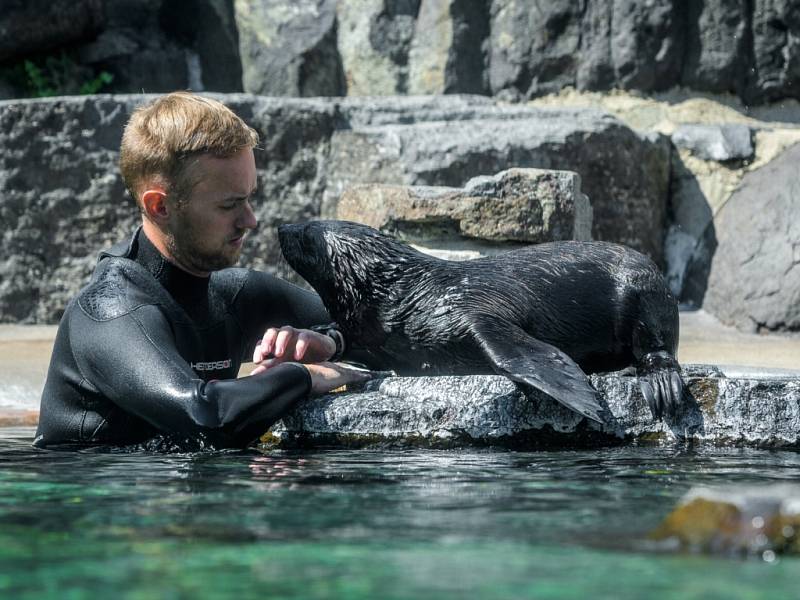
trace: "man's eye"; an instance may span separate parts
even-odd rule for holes
[[[237,203],[233,202],[235,203],[230,203],[222,204],[221,206],[222,210],[232,210],[236,208],[237,207]]]

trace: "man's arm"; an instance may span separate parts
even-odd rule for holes
[[[308,396],[312,385],[311,375],[303,365],[287,363],[256,376],[234,380],[205,382],[198,377],[177,350],[170,325],[156,305],[141,306],[122,316],[106,321],[94,320],[79,310],[72,312],[71,331],[81,333],[72,337],[73,351],[82,374],[99,392],[125,411],[142,419],[163,433],[190,436],[204,436],[219,446],[247,446],[298,401]]]
[[[329,335],[311,331],[316,326],[328,325],[332,320],[317,294],[265,273],[257,271],[250,271],[246,282],[236,299],[235,310],[242,318],[242,326],[248,338],[244,360],[252,360],[257,363],[271,356],[279,358],[281,362],[295,360],[307,363],[315,363],[339,358],[346,348],[346,342],[340,332],[333,332]]]

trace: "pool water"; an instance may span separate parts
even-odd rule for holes
[[[555,452],[383,450],[320,450],[297,452],[220,452],[176,455],[87,451],[45,451],[31,448],[33,428],[0,429],[0,598],[343,598],[354,599],[495,598],[800,598],[800,559],[782,557],[774,561],[653,552],[642,541],[691,486],[738,483],[752,486],[800,479],[800,453],[748,450],[633,448]]]

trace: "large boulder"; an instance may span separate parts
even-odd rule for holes
[[[336,132],[331,141],[331,161],[335,167],[329,174],[323,210],[324,216],[335,217],[338,198],[348,186],[360,183],[382,183],[460,187],[473,176],[493,174],[513,167],[574,170],[581,176],[583,190],[591,200],[594,216],[592,233],[596,239],[620,242],[642,251],[661,263],[663,234],[668,187],[670,151],[665,138],[641,136],[608,114],[590,109],[550,109],[478,105],[453,110],[447,119],[413,122],[413,118],[394,124],[356,126]]]
[[[403,186],[364,184],[347,189],[338,203],[337,215],[339,219],[360,222],[414,244],[419,248],[446,258],[472,258],[506,249],[513,244],[575,239],[587,240],[591,238],[591,208],[588,198],[580,192],[580,177],[575,172],[528,169],[511,169],[492,176],[473,178],[462,188]]]
[[[338,45],[347,82],[347,94],[354,96],[391,95],[399,94],[486,93],[484,43],[488,33],[488,18],[485,3],[467,0],[370,0],[358,3],[338,2]]]
[[[0,62],[4,62],[67,45],[88,40],[96,36],[102,29],[105,24],[104,4],[103,0],[4,0],[0,12]]]
[[[408,93],[413,94],[484,93],[488,91],[484,75],[485,60],[484,43],[488,35],[488,12],[484,3],[471,0],[422,0],[415,26],[415,32],[409,52]]]
[[[387,378],[368,383],[364,390],[332,394],[300,404],[263,439],[270,444],[286,447],[301,445],[338,445],[350,446],[384,444],[442,447],[493,445],[526,448],[548,448],[619,443],[623,441],[656,442],[686,442],[783,447],[797,447],[800,442],[800,372],[727,374],[716,367],[685,366],[684,375],[687,385],[687,399],[676,416],[665,421],[654,420],[639,388],[638,379],[617,373],[591,376],[592,385],[598,390],[605,413],[603,426],[590,422],[536,390],[526,396],[512,381],[500,376],[487,376]]]
[[[749,100],[754,101],[774,100],[784,97],[800,98],[800,4],[793,0],[753,0],[752,5],[752,27],[754,63],[747,95]]]
[[[489,79],[492,93],[514,98],[526,98],[557,91],[567,85],[574,85],[576,71],[580,60],[581,22],[582,9],[577,3],[562,1],[542,3],[534,9],[527,3],[514,0],[493,0],[491,6],[491,17],[489,51]]]
[[[390,0],[365,0],[357,3],[340,1],[337,5],[338,33],[337,43],[346,81],[346,94],[352,96],[369,96],[403,94],[408,92],[408,61],[420,0],[394,2]]]
[[[515,98],[527,98],[558,91],[568,84],[582,89],[603,90],[615,87],[648,91],[665,89],[679,84],[686,23],[686,16],[682,6],[672,0],[661,0],[644,4],[630,0],[609,0],[586,2],[585,6],[566,1],[544,3],[534,8],[527,3],[510,0],[494,0],[492,4],[489,73],[492,93]]]
[[[279,96],[336,96],[345,94],[345,81],[336,47],[336,0],[304,0],[300,2],[276,2],[272,0],[235,0],[235,18],[238,27],[244,91],[256,94]]]
[[[800,143],[793,146],[765,167],[745,175],[739,188],[722,208],[713,223],[718,244],[711,265],[707,291],[703,306],[725,323],[750,331],[800,331],[800,188],[800,173],[796,167],[800,158]]]
[[[232,0],[171,0],[163,2],[160,12],[160,23],[169,37],[175,37],[185,49],[189,86],[193,91],[211,90],[218,92],[239,92],[243,91],[242,76],[242,66],[239,54],[239,36],[236,24]]]
[[[132,93],[149,93],[173,91],[190,87],[189,59],[186,50],[178,41],[180,36],[174,36],[164,29],[161,17],[163,0],[116,0],[105,4],[107,25],[96,39],[77,48],[77,55],[81,63],[89,66],[97,72],[107,72],[113,76],[113,80],[107,89],[115,92]]]
[[[688,87],[705,91],[743,93],[745,86],[745,80],[750,62],[748,54],[748,26],[750,21],[749,4],[746,0],[712,0],[704,2],[687,2],[689,15],[684,59],[682,68],[681,83]]]

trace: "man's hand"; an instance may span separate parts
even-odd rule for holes
[[[321,395],[348,384],[367,381],[372,377],[371,372],[353,368],[341,363],[322,362],[315,364],[308,364],[304,365],[311,375],[312,383],[311,395]],[[265,371],[279,363],[263,364],[271,361],[264,361],[253,369],[251,376]]]
[[[362,370],[355,369],[341,363],[321,362],[323,363],[305,365],[311,374],[312,382],[311,395],[321,395],[348,384],[367,381],[371,378],[371,374]]]
[[[336,351],[336,343],[328,336],[306,329],[296,329],[290,326],[285,326],[279,329],[273,328],[268,329],[254,351],[253,362],[267,368],[286,361],[295,361],[305,363],[319,363],[329,360]]]

